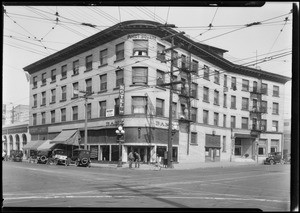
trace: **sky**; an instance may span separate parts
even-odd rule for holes
[[[223,57],[234,63],[260,69],[269,72],[292,77],[291,67],[292,63],[292,16],[291,11],[293,2],[267,2],[263,7],[161,7],[157,6],[147,7],[117,7],[97,6],[91,7],[67,6],[4,6],[5,12],[3,30],[3,81],[2,100],[3,104],[7,104],[7,108],[21,104],[29,105],[29,86],[23,68],[28,65],[116,24],[123,21],[140,19],[156,21],[161,23],[175,24],[178,32],[184,31],[185,35],[196,41],[223,49],[228,50]],[[285,92],[285,117],[290,119],[291,99],[291,82],[287,82]]]

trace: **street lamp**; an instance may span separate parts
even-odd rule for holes
[[[125,133],[124,129],[123,131],[123,126],[121,125],[119,125],[117,130],[115,131],[117,135],[117,141],[119,144],[119,159],[117,167],[122,167],[122,155],[121,142],[122,142],[121,138]]]

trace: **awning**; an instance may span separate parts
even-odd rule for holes
[[[23,148],[25,150],[37,150],[37,148],[41,145],[47,141],[44,140],[40,140],[36,141],[31,141],[26,144]]]
[[[74,145],[79,145],[79,141],[80,135],[78,130],[77,129],[75,130],[64,130],[49,143],[51,144],[55,143],[56,144],[61,143],[59,144]]]
[[[52,147],[56,144],[52,143],[53,144],[49,143],[53,140],[46,140],[43,144],[38,147],[37,150],[48,150],[52,148]]]
[[[234,136],[236,138],[245,138],[246,139],[247,138],[253,139],[257,138],[249,134],[241,134],[235,133]]]

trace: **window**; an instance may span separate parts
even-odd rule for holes
[[[136,56],[148,56],[148,40],[133,40],[133,44],[134,46],[133,51],[133,55]]]
[[[231,96],[231,109],[236,109],[236,96]]]
[[[220,84],[220,72],[216,70],[215,69],[214,78],[214,83],[219,84]]]
[[[223,127],[226,127],[226,123],[227,117],[224,113],[223,118]]]
[[[215,105],[219,105],[219,91],[215,90],[214,91],[214,103]]]
[[[100,52],[100,66],[103,66],[107,64],[108,55],[108,51],[109,50],[105,49],[101,51]]]
[[[249,98],[244,98],[243,96],[242,101],[242,110],[249,110]]]
[[[51,92],[51,103],[55,103],[56,101],[56,89],[52,89]]]
[[[93,60],[92,59],[92,55],[88,55],[90,56],[87,56],[85,61],[86,71],[92,70],[92,66]]]
[[[173,65],[174,67],[178,67],[178,52],[174,51],[173,52]]]
[[[191,144],[197,144],[197,132],[191,132]]]
[[[222,150],[222,152],[226,152],[226,136],[223,136]]]
[[[64,121],[66,121],[66,108],[62,108],[61,111],[61,119],[62,123]]]
[[[62,94],[61,101],[66,101],[66,86],[62,86],[61,88]]]
[[[106,91],[107,89],[107,74],[103,74],[105,75],[100,75],[100,91]]]
[[[204,73],[203,78],[207,80],[209,80],[209,67],[205,65],[204,66]]]
[[[46,122],[46,113],[45,112],[41,112],[41,120],[42,118],[41,124],[45,124]]]
[[[192,66],[191,67],[193,73],[194,71],[196,75],[198,72],[199,66],[198,61],[194,60],[192,60]]]
[[[267,131],[267,120],[263,119],[261,119],[261,130],[263,131]]]
[[[274,84],[273,89],[273,96],[275,97],[279,97],[279,86],[275,86]]]
[[[67,65],[65,65],[61,67],[61,77],[62,79],[67,78]]]
[[[214,125],[217,126],[219,125],[219,113],[214,113]]]
[[[235,128],[236,126],[236,117],[235,116],[231,116],[231,128]]]
[[[278,116],[279,112],[279,104],[277,103],[273,103],[273,114],[277,114]]]
[[[100,109],[99,116],[100,117],[106,117],[106,101],[100,101],[99,104]]]
[[[160,99],[156,99],[156,116],[164,116],[164,100]]]
[[[124,73],[123,69],[120,69],[116,71],[116,87],[120,87],[118,86],[124,83]]]
[[[235,146],[234,155],[237,156],[241,156],[242,155],[241,148],[242,148],[241,145],[241,139],[240,138],[236,138],[235,140],[235,144],[234,148]]]
[[[157,70],[156,75],[157,73],[156,84],[158,85],[163,84],[165,81],[165,73],[163,71],[159,70]]]
[[[231,88],[234,90],[238,89],[236,87],[236,77],[231,77]]]
[[[249,80],[246,80],[242,79],[242,90],[245,91],[249,91]]]
[[[197,108],[193,107],[191,109],[191,118],[190,118],[193,122],[197,122]]]
[[[262,83],[262,88],[261,93],[267,95],[268,93],[268,85],[264,83]]]
[[[37,76],[34,76],[33,79],[33,88],[37,88]]]
[[[224,87],[227,87],[227,75],[224,75]]]
[[[34,95],[33,96],[33,107],[37,107],[37,94],[36,94]]]
[[[161,61],[165,61],[165,54],[164,49],[165,51],[165,46],[158,43],[157,44],[157,59]]]
[[[77,60],[73,62],[73,75],[78,75],[79,73],[79,60]]]
[[[41,106],[46,105],[46,92],[42,92],[42,99]]]
[[[132,113],[135,114],[146,114],[147,112],[147,98],[145,97],[132,97]]]
[[[272,153],[273,152],[277,152],[279,149],[279,140],[276,140],[272,139],[271,141],[271,145],[270,152]]]
[[[257,92],[258,90],[258,83],[255,81],[253,81],[253,92]]]
[[[203,87],[203,100],[204,102],[208,102],[209,104],[209,88],[205,87]]]
[[[76,121],[74,120],[78,120],[78,106],[73,106],[72,109],[73,120]]]
[[[51,70],[51,81],[54,82],[56,81],[56,69],[52,69],[54,70]]]
[[[37,114],[33,114],[33,125],[37,125]]]
[[[258,103],[257,99],[253,99],[253,106],[252,110],[255,111],[259,110],[258,109]]]
[[[125,53],[124,48],[124,41],[123,43],[117,44],[116,47],[116,61],[124,59],[124,51]]]
[[[87,79],[85,80],[86,84],[86,90],[87,94],[92,94],[92,78]]]
[[[191,97],[197,99],[198,84],[194,83],[192,83],[191,86]]]
[[[51,113],[51,122],[52,124],[55,123],[55,110],[53,110],[49,113]]]
[[[115,115],[119,115],[120,99],[118,98],[116,98],[115,101]]]
[[[187,67],[187,57],[186,56],[182,54],[181,59],[181,67],[182,69],[186,69]]]
[[[91,119],[91,115],[92,111],[91,107],[91,103],[88,103],[87,106],[87,119]]]
[[[203,122],[204,124],[208,124],[208,117],[209,119],[208,115],[209,117],[209,112],[207,110],[203,110]]]
[[[278,132],[278,121],[272,121],[272,131],[277,132]]]
[[[267,113],[267,101],[261,101],[261,110],[263,113]]]
[[[174,103],[173,101],[172,106],[172,118],[178,119],[177,118],[177,103]]]
[[[76,82],[72,84],[73,86],[73,98],[78,98],[79,94],[76,92],[74,91],[79,91],[79,86],[78,82]]]
[[[146,67],[133,67],[132,70],[132,83],[135,84],[145,84],[143,85],[147,84],[148,68]]]
[[[258,149],[257,151],[258,155],[265,155],[267,154],[266,150],[267,152],[266,146],[267,148],[267,140],[265,139],[260,139],[258,143]]]
[[[242,129],[248,129],[249,125],[248,122],[249,122],[248,118],[244,117],[242,117]]]
[[[181,104],[180,107],[180,111],[182,116],[184,116],[184,119],[187,119],[188,117],[187,105],[185,104]]]
[[[223,100],[223,107],[226,108],[227,106],[227,94],[224,93],[223,97],[224,95]]]
[[[46,73],[43,73],[42,76],[42,86],[45,85],[46,85]]]

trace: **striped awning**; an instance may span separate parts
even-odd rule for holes
[[[44,140],[39,140],[35,141],[31,141],[26,144],[23,148],[25,150],[37,150],[37,148],[41,145],[47,141]]]
[[[79,141],[80,135],[78,130],[77,129],[75,130],[64,130],[57,136],[51,141],[50,140],[50,144],[54,144],[52,143],[59,144],[76,145],[78,146],[79,145]]]
[[[48,150],[52,148],[52,147],[56,145],[53,143],[51,144],[50,142],[53,140],[47,140],[36,149],[38,150]]]

